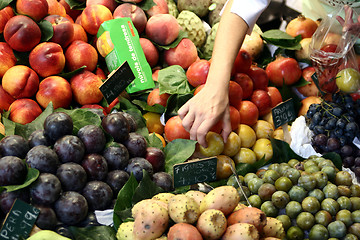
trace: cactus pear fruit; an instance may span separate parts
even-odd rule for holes
[[[133,236],[134,222],[124,222],[122,223],[121,223],[116,234],[116,236],[117,240],[132,240],[133,238]]]
[[[133,206],[132,210],[132,214],[133,218],[135,218],[138,212],[139,212],[146,208],[153,203],[158,204],[160,208],[161,207],[165,208],[167,211],[167,203],[164,202],[159,200],[153,199],[145,199],[138,202]]]
[[[232,225],[236,223],[247,223],[251,224],[256,227],[256,229],[260,232],[261,232],[266,224],[266,220],[267,220],[265,213],[259,209],[254,207],[246,207],[248,208],[243,208],[238,210],[238,211],[233,212],[228,218],[228,226]]]
[[[159,193],[152,197],[152,199],[157,200],[159,200],[165,202],[167,205],[171,197],[175,196],[174,194],[165,192],[163,193]]]
[[[200,191],[194,190],[190,190],[185,193],[185,195],[193,198],[198,204],[200,207],[201,202],[206,195],[206,193]]]
[[[168,210],[170,218],[176,223],[184,222],[187,223],[191,223],[189,224],[195,223],[198,219],[200,212],[199,206],[193,198],[189,197],[184,194],[178,194],[171,198],[168,205]]]
[[[208,209],[201,214],[197,222],[196,226],[199,231],[204,238],[205,239],[218,239],[223,235],[226,230],[227,226],[227,221],[225,216],[223,212],[219,210],[215,209]]]
[[[245,208],[249,207],[244,204],[240,203],[235,207],[234,211],[233,209],[234,212],[243,208]]]
[[[221,187],[217,187],[212,190],[205,196],[200,205],[200,212],[203,212],[208,209],[217,209],[223,212],[226,216],[232,212],[238,204],[240,199],[238,192],[235,187],[231,186],[219,186]]]
[[[170,228],[167,235],[168,240],[201,240],[203,239],[200,233],[196,227],[190,224],[186,223],[177,223],[170,227]]]
[[[235,223],[227,228],[223,236],[222,235],[222,240],[259,240],[259,233],[255,227],[254,225],[246,223]]]
[[[146,206],[146,208],[141,209],[136,213],[135,217],[133,234],[133,238],[137,240],[150,240],[155,239],[159,237],[164,233],[168,226],[169,220],[169,216],[167,210],[159,205],[158,203],[152,202]]]
[[[273,237],[283,239],[286,235],[283,227],[282,222],[275,218],[269,217],[267,217],[266,220],[266,224],[263,228],[263,230],[262,232],[264,237]]]

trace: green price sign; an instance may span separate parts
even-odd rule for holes
[[[174,188],[182,186],[190,185],[202,182],[210,182],[216,180],[217,158],[214,157],[198,160],[188,162],[174,165],[173,169],[174,181]]]

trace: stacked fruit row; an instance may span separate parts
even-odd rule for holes
[[[141,181],[144,169],[157,185],[167,191],[171,191],[173,187],[171,176],[164,172],[165,156],[161,149],[149,147],[143,136],[135,132],[137,125],[132,115],[124,112],[111,113],[101,120],[101,126],[95,125],[86,125],[82,127],[75,134],[73,120],[66,112],[55,112],[46,117],[44,124],[44,128],[34,131],[27,140],[18,135],[11,135],[4,138],[0,141],[0,177],[0,186],[19,185],[24,184],[27,174],[27,166],[40,172],[39,177],[28,187],[15,191],[1,191],[0,196],[1,217],[3,218],[10,209],[15,199],[20,198],[34,205],[40,209],[40,214],[35,224],[42,229],[54,229],[59,225],[58,221],[66,225],[76,225],[85,220],[89,212],[111,208],[120,190],[129,178],[130,174],[134,175],[137,180]],[[113,137],[114,141],[109,145],[105,135]]]

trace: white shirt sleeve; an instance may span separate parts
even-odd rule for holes
[[[260,16],[262,12],[266,9],[269,4],[271,0],[234,0],[230,10],[230,12],[234,13],[241,17],[247,24],[249,28],[248,33],[249,34],[251,33],[254,26],[257,20]],[[223,11],[229,0],[226,3],[220,14],[222,14]]]

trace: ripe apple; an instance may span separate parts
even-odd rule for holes
[[[230,81],[229,84],[229,101],[230,105],[236,107],[234,108],[239,108],[241,102],[243,97],[243,91],[241,87],[238,83],[234,81]]]
[[[286,57],[279,57],[273,61],[268,64],[266,68],[266,73],[269,78],[270,82],[272,82],[275,86],[280,87],[284,85],[282,84],[291,85],[295,83],[300,79],[302,72],[298,63],[294,58]]]
[[[170,142],[175,139],[190,139],[190,133],[186,131],[182,124],[182,121],[180,117],[178,116],[174,116],[169,119],[168,120],[165,125],[164,130],[165,139],[169,142]]]
[[[243,73],[247,72],[250,68],[252,63],[252,59],[249,53],[244,49],[240,49],[234,63],[232,71],[232,76],[236,74],[237,73]]]
[[[252,95],[254,84],[251,78],[247,74],[243,73],[237,73],[234,77],[233,81],[237,82],[241,87],[243,91],[243,99],[247,99]]]
[[[186,72],[186,76],[188,81],[193,87],[197,87],[200,85],[205,84],[208,74],[210,66],[210,64],[208,60],[202,59],[191,64],[187,70]]]
[[[360,84],[360,73],[356,70],[352,68],[346,68],[338,72],[338,74],[336,76],[336,84],[340,90],[346,93],[353,93],[359,90]]]
[[[271,99],[272,105],[271,104],[272,109],[274,107],[283,101],[282,98],[280,91],[275,87],[270,86],[269,88],[268,86],[268,91],[267,91]]]
[[[247,73],[252,80],[253,82],[253,88],[254,90],[258,89],[265,90],[266,92],[269,83],[269,79],[265,70],[255,65],[252,65],[248,71],[247,72]]]
[[[315,68],[311,66],[307,67],[302,70],[302,76],[309,84],[299,87],[297,87],[297,89],[302,95],[306,97],[311,96],[317,96],[319,92],[319,91],[316,85],[313,81],[311,76],[316,72]]]
[[[239,110],[240,114],[240,118],[241,124],[245,124],[250,126],[254,125],[257,121],[259,116],[259,112],[258,108],[252,101],[244,100],[243,102],[242,100]]]

